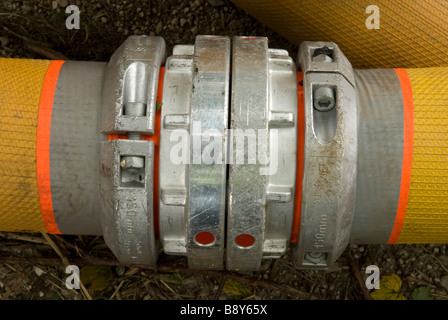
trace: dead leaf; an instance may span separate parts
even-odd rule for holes
[[[88,290],[97,291],[105,289],[110,283],[113,279],[113,273],[111,267],[103,266],[83,266],[80,271],[80,276],[81,280],[84,285]]]
[[[399,276],[395,274],[392,274],[388,276],[383,276],[380,281],[380,289],[375,290],[370,294],[373,300],[407,300],[400,291],[402,282]]]
[[[222,292],[236,296],[240,296],[245,297],[251,295],[251,292],[247,285],[236,280],[231,279],[227,279],[224,285]]]
[[[430,288],[431,287],[420,287],[413,290],[412,296],[413,300],[434,300],[434,298],[431,293]]]

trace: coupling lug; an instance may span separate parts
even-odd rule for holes
[[[348,245],[354,213],[357,170],[357,111],[354,73],[350,63],[335,43],[328,42],[303,42],[299,48],[298,63],[303,73],[305,132],[303,174],[300,226],[297,240],[293,252],[294,263],[299,268],[325,269],[331,266]],[[327,59],[323,55],[332,58]]]

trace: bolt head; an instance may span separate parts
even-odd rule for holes
[[[128,168],[132,168],[139,169],[144,168],[144,157],[134,156],[124,156],[126,157],[122,157],[120,164],[121,167]]]
[[[312,263],[318,264],[319,263],[324,262],[327,256],[327,253],[323,252],[306,252],[305,257],[306,260]]]
[[[312,61],[315,62],[333,62],[333,59],[329,56],[324,54],[320,54],[312,58]]]
[[[324,86],[325,87],[320,87],[314,91],[314,107],[319,111],[325,112],[331,110],[335,105],[335,95],[334,90],[333,88]]]

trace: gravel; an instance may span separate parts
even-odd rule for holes
[[[23,41],[34,41],[59,51],[72,60],[84,60],[107,61],[116,48],[130,35],[160,35],[166,40],[169,56],[174,44],[193,44],[196,36],[200,34],[209,34],[233,36],[248,35],[265,36],[269,38],[271,47],[287,49],[294,58],[298,48],[229,2],[221,0],[209,1],[201,0],[187,1],[167,0],[163,1],[125,0],[90,1],[82,0],[69,1],[65,0],[43,1],[22,1],[4,0],[0,5],[0,25],[4,26],[0,31],[0,35],[11,41],[6,45],[1,44],[0,57],[43,58],[35,53],[23,49]],[[70,15],[65,13],[65,8],[68,3],[79,6],[81,28],[77,30],[66,30],[65,19]]]
[[[163,1],[125,0],[90,1],[84,0],[24,1],[3,0],[0,6],[0,57],[41,59],[46,58],[24,45],[30,42],[56,50],[72,60],[108,61],[112,53],[128,36],[142,34],[163,36],[166,42],[169,56],[174,44],[193,44],[195,37],[200,34],[211,34],[233,36],[250,35],[265,36],[269,38],[270,47],[286,49],[294,59],[298,48],[226,0]],[[317,298],[337,300],[363,298],[353,271],[349,268],[348,257],[353,255],[364,280],[367,276],[364,271],[368,265],[377,265],[382,275],[397,274],[402,280],[401,290],[407,299],[412,299],[413,291],[423,286],[429,287],[434,299],[448,299],[448,251],[446,245],[350,245],[334,266],[326,271],[298,270],[292,265],[289,252],[283,259],[263,261],[261,270],[250,276],[286,286]],[[140,271],[129,276],[130,268],[117,270],[115,282],[104,292],[95,294],[93,298],[103,298],[108,295],[116,298],[121,295],[112,295],[120,281],[127,281],[137,273],[148,282],[139,287],[138,294],[130,294],[129,299],[176,299],[190,297],[197,299],[210,299],[215,294],[221,279],[212,276],[183,273],[169,284],[170,291],[158,280],[164,273]],[[0,299],[47,299],[51,298],[80,299],[82,295],[70,293],[49,284],[56,281],[49,276],[53,273],[62,277],[61,268],[41,266],[0,265]],[[297,299],[295,295],[282,290],[255,287],[249,287],[253,299]],[[81,13],[81,30],[67,30],[65,26],[65,7],[70,4],[78,5]],[[0,235],[0,254],[11,251],[18,243]],[[34,244],[21,241],[17,254],[42,252]],[[236,294],[222,293],[220,299],[238,299],[247,297]],[[183,258],[173,261],[168,259],[168,263],[181,263]],[[93,239],[80,238],[84,244]],[[121,298],[128,298],[123,290]]]

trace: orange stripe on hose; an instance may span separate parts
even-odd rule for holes
[[[52,61],[46,73],[41,93],[38,116],[37,129],[36,156],[37,177],[38,191],[42,217],[44,225],[48,233],[57,234],[61,234],[57,226],[54,216],[51,192],[50,169],[50,137],[53,100],[59,73],[64,61]]]
[[[395,69],[399,78],[401,86],[403,98],[404,122],[404,139],[403,154],[402,171],[401,186],[398,207],[393,230],[387,243],[392,244],[396,243],[400,235],[405,217],[408,199],[410,184],[413,150],[414,117],[414,107],[411,83],[406,69]]]
[[[302,72],[297,72],[298,94],[298,104],[297,129],[298,127],[297,136],[297,156],[296,179],[295,199],[294,206],[294,211],[293,224],[291,236],[291,242],[296,243],[300,227],[301,206],[302,194],[303,165],[303,158],[305,126],[304,104],[303,89],[303,76]]]
[[[153,202],[154,224],[155,234],[159,236],[159,194],[158,190],[159,178],[159,149],[160,133],[161,111],[163,88],[163,83],[164,77],[165,67],[161,67],[159,71],[159,75],[157,91],[157,98],[158,110],[156,110],[155,123],[154,135],[148,136],[142,135],[142,140],[153,141],[154,145],[154,158],[153,189]],[[121,139],[128,139],[127,134],[108,134],[108,140]]]

